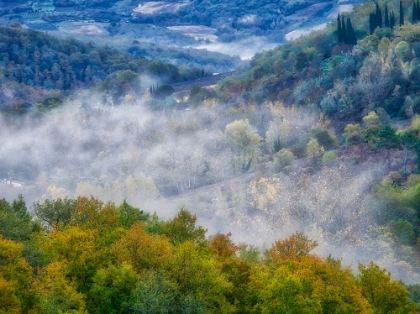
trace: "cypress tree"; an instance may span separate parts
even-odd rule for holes
[[[355,34],[354,29],[353,29],[350,17],[347,17],[347,28],[346,26],[347,34],[347,43],[350,45],[355,45],[357,44],[357,40]]]
[[[339,13],[337,19],[337,23],[338,39],[338,43],[341,44],[343,43],[343,37],[341,23],[340,15]]]
[[[385,4],[384,11],[384,26],[386,27],[390,27],[389,14],[387,4]]]
[[[369,18],[369,28],[371,36],[373,34],[376,27],[375,15],[374,13],[370,13]]]
[[[390,28],[393,29],[395,25],[395,16],[394,11],[391,11],[390,16]]]
[[[420,7],[419,0],[417,0],[416,3],[416,21],[419,21],[420,19]]]
[[[402,1],[400,0],[400,26],[404,25],[404,13],[403,8]]]
[[[413,1],[412,6],[412,22],[413,24],[417,22],[417,8],[416,1]]]
[[[383,24],[382,26],[382,15],[381,10],[378,3],[376,3],[376,26],[382,28]]]
[[[345,22],[343,14],[341,17],[341,24],[342,32],[343,42],[344,44],[348,44],[347,34]]]

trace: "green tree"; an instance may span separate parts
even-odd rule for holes
[[[384,147],[386,150],[386,156],[388,163],[389,166],[390,162],[390,149],[399,147],[400,143],[399,139],[396,133],[395,129],[390,126],[384,126],[380,131],[378,134],[378,137],[376,141],[376,147]]]
[[[347,22],[346,29],[347,35],[346,33],[347,43],[349,45],[355,45],[357,44],[357,40],[354,29],[352,25],[350,17],[347,17]]]
[[[245,120],[237,120],[227,125],[225,131],[225,139],[233,155],[233,166],[236,171],[244,173],[250,169],[252,163],[255,163],[260,153],[259,146],[262,139],[260,135],[258,135],[257,129],[251,125],[247,119]]]
[[[98,270],[93,278],[93,283],[91,288],[87,294],[86,302],[89,313],[96,314],[104,313],[115,314],[126,314],[131,313],[130,308],[129,300],[138,281],[138,276],[131,267],[127,265],[123,265],[120,267],[112,265],[108,268],[103,268]]]
[[[312,138],[308,143],[306,147],[306,153],[308,158],[312,159],[312,161],[315,165],[317,157],[321,156],[324,152],[324,147],[320,145],[316,139],[314,138]]]
[[[343,43],[343,38],[341,22],[340,14],[338,14],[337,19],[337,29],[338,39],[338,43],[341,44]]]
[[[362,293],[369,302],[375,313],[381,314],[390,313],[411,313],[415,308],[413,302],[408,297],[408,293],[404,286],[399,282],[391,279],[391,274],[372,262],[371,261],[367,267],[359,263],[359,273],[357,277],[359,284],[362,289]]]
[[[130,307],[131,311],[128,313],[155,314],[162,314],[177,313],[177,308],[176,299],[178,295],[176,286],[165,278],[163,273],[158,271],[148,271],[139,281],[136,285],[130,300]]]
[[[404,13],[402,1],[400,0],[399,4],[400,16],[399,20],[400,26],[404,25]]]
[[[346,146],[351,145],[359,143],[361,139],[361,129],[359,124],[349,124],[345,127],[344,131],[344,135],[346,140]]]
[[[181,209],[174,218],[164,223],[163,224],[161,232],[167,236],[173,244],[177,245],[186,241],[191,241],[195,243],[203,243],[205,240],[205,234],[207,230],[197,225],[197,219],[196,215],[192,215],[187,209],[181,207]]]

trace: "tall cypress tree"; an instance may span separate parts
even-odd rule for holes
[[[376,25],[376,20],[375,16],[376,17],[375,13],[371,12],[373,13],[370,13],[369,18],[369,26],[370,34],[372,35],[374,32],[377,26]]]
[[[386,27],[390,27],[389,14],[387,4],[385,4],[384,11],[384,26]]]
[[[416,3],[416,21],[419,21],[420,19],[420,7],[419,0],[417,0]]]
[[[413,1],[412,6],[412,22],[413,24],[417,22],[417,6],[416,1]]]
[[[382,26],[382,13],[378,3],[376,3],[376,14],[375,12],[376,18],[376,27],[378,27],[382,28],[383,24]]]
[[[404,13],[403,8],[402,1],[400,0],[400,26],[404,25]]]
[[[346,28],[347,36],[347,44],[352,45],[356,45],[357,43],[357,38],[356,38],[354,29],[353,29],[350,17],[347,17],[347,23]]]
[[[345,22],[344,16],[342,14],[341,16],[341,23],[343,42],[344,44],[348,44],[347,35],[346,27]]]
[[[391,11],[390,16],[390,28],[393,29],[395,25],[395,15],[394,11]]]
[[[338,39],[338,43],[341,44],[343,43],[343,35],[342,31],[341,22],[340,14],[338,14],[337,21],[337,25]]]

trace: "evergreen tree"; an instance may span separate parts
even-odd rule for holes
[[[346,44],[347,44],[347,34],[345,22],[343,14],[341,17],[341,27],[342,31],[343,43]]]
[[[412,6],[412,22],[413,24],[417,22],[417,6],[416,1],[413,1]]]
[[[393,29],[395,25],[395,15],[394,11],[391,11],[390,16],[390,28]]]
[[[382,26],[382,15],[381,10],[378,3],[376,3],[376,11],[375,15],[376,19],[376,27],[378,27],[382,28],[383,24]]]
[[[348,17],[347,20],[347,24],[346,28],[347,36],[346,35],[347,40],[347,44],[351,45],[355,45],[357,44],[357,40],[356,38],[354,29],[353,29],[350,17]]]
[[[387,4],[385,4],[384,11],[384,26],[386,27],[390,27],[389,14]]]
[[[337,21],[337,26],[338,38],[338,42],[339,44],[343,43],[343,37],[341,23],[340,14],[338,14]]]
[[[375,14],[376,13],[370,13],[369,18],[369,28],[371,36],[373,34],[376,27]]]
[[[403,8],[402,1],[400,0],[400,26],[404,25],[404,13]]]
[[[419,21],[420,19],[420,7],[419,0],[417,0],[416,3],[416,21]]]

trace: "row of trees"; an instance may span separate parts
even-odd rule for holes
[[[311,252],[318,244],[301,233],[294,233],[289,238],[276,240],[268,250],[262,252],[256,247],[244,243],[239,245],[232,242],[230,233],[205,237],[206,230],[197,225],[195,216],[183,208],[173,219],[163,220],[155,215],[148,215],[124,202],[119,206],[104,204],[94,198],[60,199],[34,204],[35,217],[29,216],[24,199],[20,198],[12,203],[0,200],[0,310],[6,313],[217,313],[334,313],[342,312],[367,313],[415,313],[416,304],[409,299],[407,289],[398,281],[392,280],[389,273],[373,263],[360,266],[356,276],[338,260],[331,257],[324,259]]]
[[[384,5],[384,19],[382,19],[382,11],[380,8],[378,3],[376,3],[376,8],[375,12],[370,13],[369,16],[369,28],[370,34],[373,34],[376,28],[388,27],[389,28],[393,29],[395,25],[396,20],[395,15],[393,10],[389,13],[387,4]],[[403,25],[403,12],[401,7],[400,16],[400,25]]]
[[[338,14],[337,20],[337,24],[338,40],[339,44],[354,45],[358,44],[357,43],[357,39],[349,16],[348,15],[346,23],[343,15]]]

